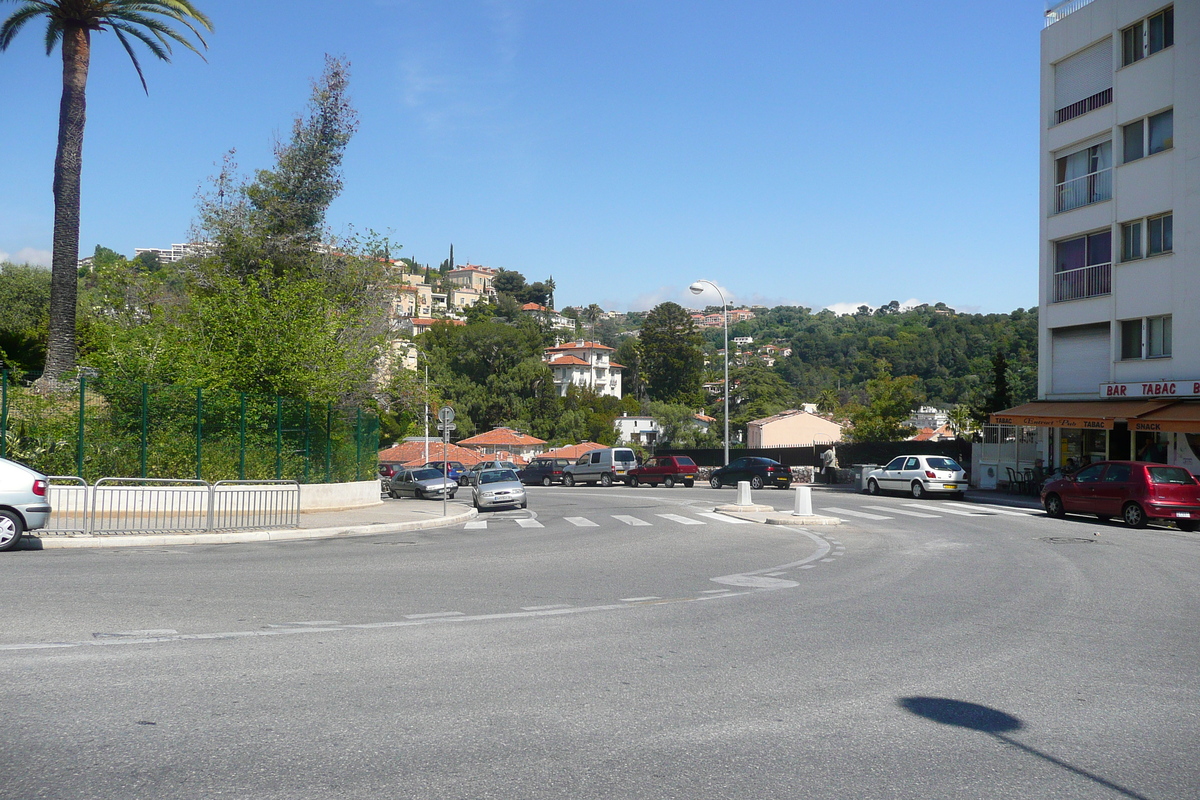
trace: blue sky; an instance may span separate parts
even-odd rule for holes
[[[271,166],[273,140],[287,134],[329,52],[351,61],[351,96],[362,124],[345,155],[345,189],[328,214],[333,231],[375,229],[404,246],[398,254],[436,265],[454,248],[456,261],[519,270],[531,281],[554,276],[558,307],[596,302],[606,309],[643,310],[665,300],[701,306],[686,286],[701,277],[718,283],[733,303],[843,308],[942,301],[962,311],[1003,312],[1037,305],[1038,54],[1042,3],[767,0],[731,2],[508,0],[194,0],[215,23],[206,62],[179,47],[170,65],[139,51],[151,93],[146,97],[126,54],[111,34],[94,35],[84,159],[81,256],[101,244],[123,253],[185,241],[201,189],[232,147],[243,172]],[[62,57],[46,58],[40,25],[28,27],[0,58],[0,257],[49,263],[52,221],[51,187]]]

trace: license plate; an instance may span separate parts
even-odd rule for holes
[[[695,477],[696,476],[690,474],[688,475],[683,475],[684,479],[694,479]]]
[[[957,489],[957,485],[955,484],[944,484],[944,489],[951,489],[949,490]]]
[[[1176,512],[1176,518],[1189,518],[1192,516],[1190,512]]]

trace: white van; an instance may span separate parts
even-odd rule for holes
[[[603,486],[609,486],[615,481],[628,482],[627,473],[638,465],[633,449],[617,447],[590,451],[580,456],[574,464],[569,465],[564,469],[563,484],[568,487],[581,483],[598,483]]]

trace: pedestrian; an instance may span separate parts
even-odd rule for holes
[[[835,447],[831,447],[822,453],[822,473],[825,478],[825,482],[830,485],[836,483],[836,472],[838,465]]]

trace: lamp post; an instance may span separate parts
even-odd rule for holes
[[[689,289],[692,294],[698,295],[705,291],[705,284],[717,292],[721,300],[723,310],[724,334],[724,466],[729,464],[729,363],[728,334],[728,309],[726,299],[718,286],[711,281],[701,279],[690,285]]]

